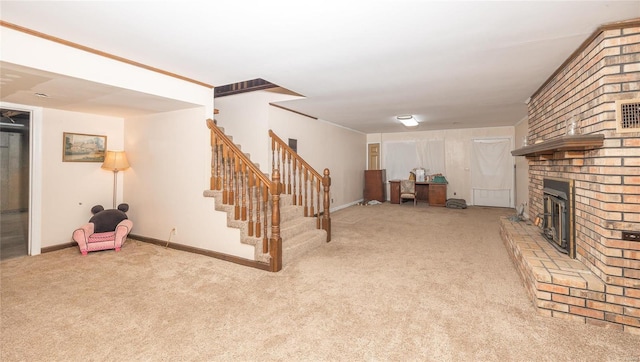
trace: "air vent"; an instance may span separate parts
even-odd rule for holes
[[[616,101],[616,117],[617,133],[640,132],[640,99],[631,99],[629,100],[620,100]]]

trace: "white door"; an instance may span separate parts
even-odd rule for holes
[[[477,139],[473,140],[471,163],[471,177],[473,205],[484,206],[507,207],[513,207],[512,199],[513,187],[513,158],[510,152],[512,143],[510,138],[501,138],[499,139]]]

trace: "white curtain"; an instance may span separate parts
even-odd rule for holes
[[[445,167],[445,161],[444,140],[421,140],[416,143],[417,156],[419,161],[419,166],[425,169],[428,174],[442,174],[446,176]]]
[[[382,151],[384,159],[384,167],[386,170],[386,175],[388,180],[399,179],[407,179],[411,170],[415,168],[424,168],[428,174],[442,173],[445,176],[445,163],[444,140],[420,140],[418,141],[389,141],[383,143]]]
[[[384,167],[386,170],[386,176],[388,180],[400,179],[408,179],[411,170],[419,166],[416,150],[416,143],[413,141],[391,141],[383,143],[382,152],[384,156]]]
[[[472,150],[472,160],[471,164],[472,170],[472,189],[500,190],[511,189],[513,180],[512,173],[512,158],[510,153],[511,143],[509,139],[496,139],[492,140],[474,140]]]

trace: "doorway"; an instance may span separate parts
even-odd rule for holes
[[[368,170],[379,170],[380,168],[380,144],[378,143],[371,143],[373,144],[368,144]]]
[[[29,254],[29,215],[30,185],[30,142],[31,112],[2,108],[0,112],[0,237],[0,260],[3,260]]]
[[[512,142],[512,138],[498,138],[496,139],[474,139],[472,144],[471,167],[472,191],[473,205],[478,206],[509,207],[513,207],[513,158],[510,153]]]

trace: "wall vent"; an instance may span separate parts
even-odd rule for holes
[[[640,99],[630,99],[628,100],[620,100],[616,101],[616,127],[618,133],[640,132]]]

